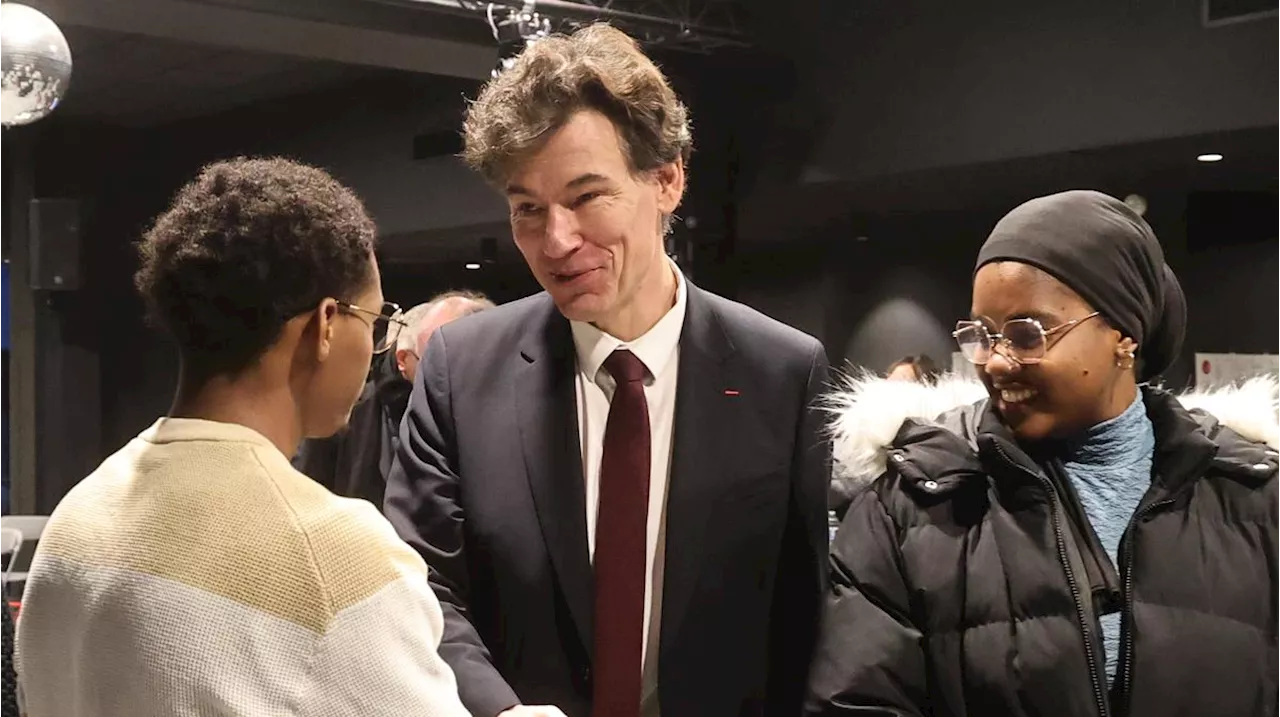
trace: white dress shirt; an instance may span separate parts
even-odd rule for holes
[[[644,386],[650,424],[651,458],[646,538],[646,594],[644,613],[644,644],[642,656],[642,715],[657,715],[657,667],[665,543],[665,509],[672,451],[678,366],[679,342],[685,319],[687,296],[685,280],[677,267],[670,262],[677,281],[677,293],[675,305],[647,332],[633,341],[624,342],[587,323],[573,321],[571,327],[577,358],[576,391],[586,498],[586,519],[589,551],[593,560],[600,490],[600,469],[607,418],[616,383],[602,364],[615,349],[628,349],[645,365],[649,374]]]

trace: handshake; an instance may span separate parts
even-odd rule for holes
[[[522,705],[517,705],[499,714],[499,717],[566,717],[564,713],[556,707],[547,705],[530,706]]]

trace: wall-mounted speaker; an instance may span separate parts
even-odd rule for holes
[[[59,291],[79,289],[81,281],[80,258],[80,207],[77,199],[32,199],[29,206],[30,268],[30,284],[33,289]]]

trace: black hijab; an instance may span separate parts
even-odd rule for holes
[[[975,270],[995,261],[1013,261],[1028,264],[1045,271],[1075,291],[1119,331],[1136,342],[1141,359],[1139,381],[1147,381],[1163,372],[1174,362],[1182,348],[1186,327],[1186,302],[1179,282],[1164,260],[1163,251],[1150,226],[1123,202],[1099,192],[1076,190],[1034,199],[1017,207],[998,222],[980,251]]]

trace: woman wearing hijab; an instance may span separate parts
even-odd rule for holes
[[[980,369],[982,399],[950,410],[927,399],[908,406],[890,400],[888,383],[861,379],[836,398],[835,451],[839,481],[855,495],[832,546],[832,583],[810,679],[809,715],[1275,715],[1277,702],[1277,428],[1275,383],[1264,379],[1219,396],[1178,398],[1147,383],[1170,365],[1182,345],[1186,314],[1183,295],[1149,226],[1121,202],[1096,192],[1074,191],[1036,199],[1013,210],[997,224],[976,260],[971,316],[957,325],[955,336],[963,354]],[[1212,402],[1216,415],[1188,408]],[[942,393],[957,395],[953,381]]]

